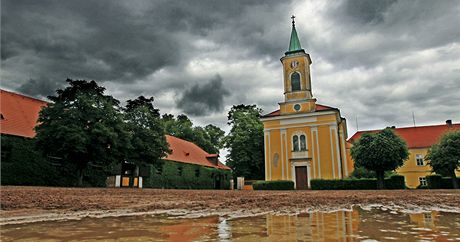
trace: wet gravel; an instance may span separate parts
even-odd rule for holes
[[[56,213],[66,213],[87,211],[127,209],[134,212],[143,212],[161,210],[174,210],[183,209],[193,212],[243,211],[256,213],[261,212],[285,212],[303,210],[345,208],[354,205],[367,205],[378,204],[409,209],[416,207],[431,208],[435,207],[460,209],[460,190],[421,190],[341,191],[241,191],[215,190],[174,190],[152,189],[108,188],[69,188],[35,187],[2,186],[0,190],[0,212],[2,218],[30,215],[38,215],[51,212]]]

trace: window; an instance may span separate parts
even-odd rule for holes
[[[306,147],[306,139],[305,135],[301,135],[300,138],[300,149],[301,151],[305,151],[307,150]]]
[[[200,170],[198,167],[195,171],[195,176],[198,177],[200,176]]]
[[[419,181],[421,186],[427,186],[427,182],[426,177],[419,177]]]
[[[299,136],[295,135],[293,137],[293,151],[299,151],[299,146],[298,137]]]
[[[416,154],[416,162],[417,166],[424,166],[424,162],[423,155],[419,154]]]
[[[291,91],[299,91],[301,90],[300,79],[300,74],[296,72],[294,72],[293,74],[292,72],[291,79]]]
[[[182,176],[183,168],[184,167],[180,166],[178,168],[178,175],[181,176]]]
[[[293,137],[293,141],[292,143],[293,147],[293,151],[307,151],[306,138],[306,136],[302,134],[303,135],[294,135]]]

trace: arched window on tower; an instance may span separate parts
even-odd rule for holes
[[[295,135],[293,137],[293,151],[299,151],[299,144],[298,137],[299,136]]]
[[[307,150],[306,145],[306,139],[305,135],[300,135],[300,151],[305,151]]]
[[[300,74],[296,72],[295,72],[291,74],[291,91],[299,91],[301,90],[300,79]]]

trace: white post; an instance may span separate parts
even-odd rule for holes
[[[121,175],[116,175],[115,178],[115,187],[120,187],[121,181]]]
[[[242,190],[244,187],[244,177],[237,177],[237,188],[238,190]]]

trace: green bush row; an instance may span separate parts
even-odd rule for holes
[[[254,190],[293,190],[294,188],[294,182],[292,181],[282,180],[278,180],[276,181],[257,181],[252,184]]]
[[[154,188],[163,188],[186,189],[229,189],[230,187],[231,172],[230,171],[196,165],[165,160],[163,164],[158,169],[151,165],[148,167],[150,176],[144,178],[143,187]]]
[[[443,177],[440,175],[434,174],[436,175],[431,175],[426,177],[427,179],[427,187],[430,189],[453,189],[452,178],[450,177]],[[457,183],[460,184],[460,177],[457,177]]]
[[[373,178],[368,178],[364,179],[333,179],[329,180],[325,179],[313,179],[310,181],[311,189],[314,190],[372,190],[377,189],[377,180]],[[405,183],[404,176],[395,175],[385,179],[384,182],[385,189],[405,189]]]

